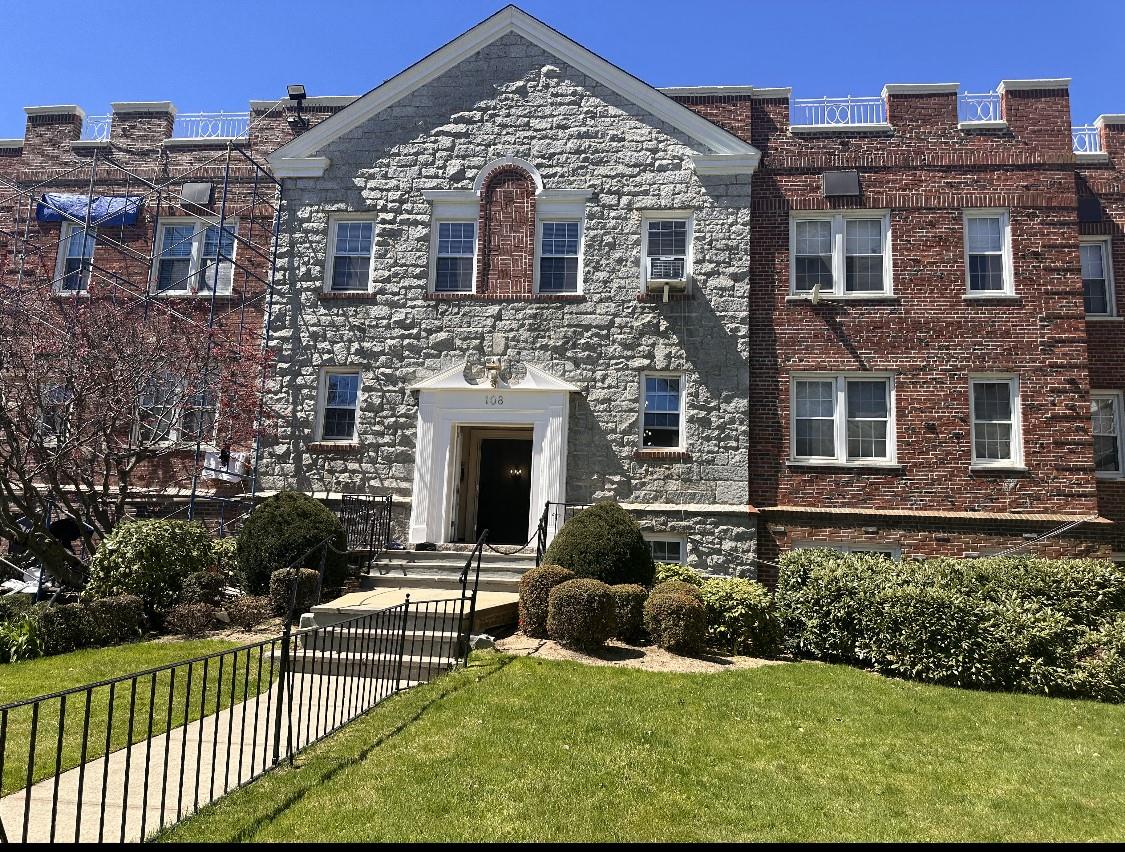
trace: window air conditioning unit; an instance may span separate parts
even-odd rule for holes
[[[686,266],[685,257],[679,256],[647,257],[648,267],[647,271],[646,282],[648,292],[662,292],[666,303],[671,292],[681,293],[685,292],[687,287]]]
[[[246,452],[230,452],[226,450],[206,452],[202,474],[205,479],[226,482],[237,482],[243,479],[249,467],[250,454]]]

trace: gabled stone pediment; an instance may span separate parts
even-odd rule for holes
[[[274,152],[269,158],[276,177],[316,177],[322,175],[332,163],[323,153],[326,146],[502,37],[512,33],[524,38],[600,83],[682,133],[694,143],[693,166],[699,174],[750,174],[757,166],[761,154],[756,148],[597,55],[515,6],[508,6],[358,99],[345,108]]]
[[[580,388],[533,364],[519,364],[497,371],[497,380],[494,385],[489,370],[477,363],[463,362],[452,366],[409,386],[411,391],[442,391],[500,389],[507,391],[533,391],[578,392]]]

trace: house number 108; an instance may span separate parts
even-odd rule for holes
[[[485,402],[486,406],[502,406],[504,403],[503,395],[499,394],[494,394],[485,396]]]

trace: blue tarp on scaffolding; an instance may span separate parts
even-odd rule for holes
[[[131,225],[136,222],[145,198],[141,196],[92,196],[58,193],[49,193],[43,195],[37,204],[36,211],[36,220],[43,222],[58,222],[65,221],[85,223],[88,211],[91,226],[105,227]]]

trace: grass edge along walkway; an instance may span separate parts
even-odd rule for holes
[[[889,679],[848,667],[803,663],[718,674],[676,675],[477,653],[470,667],[399,695],[297,758],[295,767],[278,770],[201,811],[159,838],[172,841],[705,840],[970,840],[1125,839],[1120,813],[1125,812],[1125,707],[1075,700],[961,690]]]

